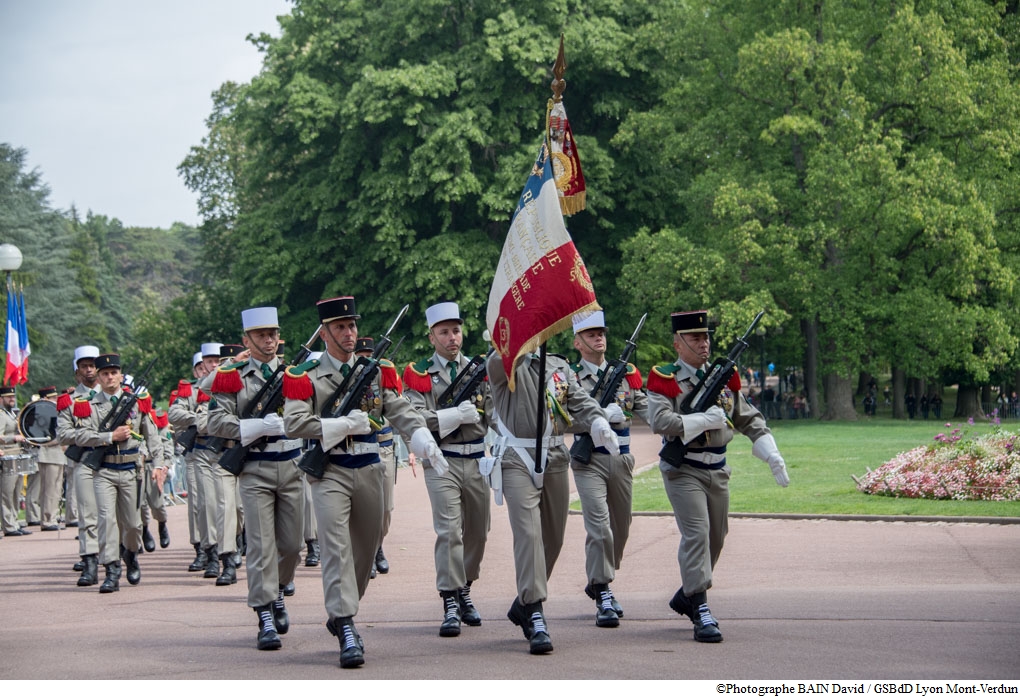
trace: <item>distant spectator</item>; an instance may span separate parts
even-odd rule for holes
[[[908,414],[908,419],[914,419],[916,411],[916,399],[913,393],[908,393],[905,399],[905,403]]]
[[[884,399],[884,403],[887,407],[891,405],[891,391],[889,385],[885,385],[883,393]]]
[[[921,414],[923,419],[927,420],[929,416],[929,399],[927,394],[922,394],[920,401],[920,408]]]
[[[941,421],[942,415],[942,399],[938,393],[934,393],[932,397],[931,402],[934,418]]]

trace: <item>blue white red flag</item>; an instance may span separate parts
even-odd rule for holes
[[[7,294],[7,319],[6,342],[6,362],[4,374],[4,385],[15,385],[20,384],[22,356],[21,351],[21,343],[19,335],[21,323],[18,316],[20,308],[19,304],[10,285],[8,283]]]
[[[557,189],[547,147],[544,143],[520,198],[501,255],[490,292],[487,313],[487,326],[494,346],[501,356],[509,381],[510,390],[514,389],[514,368],[520,356],[534,351],[549,338],[571,327],[573,314],[599,309],[591,279],[564,223]]]
[[[28,382],[29,367],[29,357],[31,353],[27,323],[27,317],[25,309],[24,290],[19,291],[19,327],[18,334],[21,357],[20,376],[18,384],[23,384]]]

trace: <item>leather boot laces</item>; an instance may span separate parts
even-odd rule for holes
[[[273,602],[274,607],[278,612],[284,610],[285,608],[283,589],[281,588],[278,592],[278,598]]]
[[[536,612],[532,614],[531,620],[533,633],[548,633],[545,624],[544,619],[541,613]]]
[[[459,589],[459,597],[462,605],[467,608],[474,607],[470,596],[470,586],[465,586]]]
[[[261,627],[261,631],[265,632],[268,631],[275,631],[274,617],[270,609],[263,609],[259,611],[259,616]]]
[[[613,596],[611,592],[607,590],[600,591],[600,606],[602,610],[612,610],[612,604]]]
[[[444,599],[445,605],[445,620],[458,619],[459,608],[455,598],[451,596],[449,596]]]
[[[701,604],[698,609],[699,621],[702,626],[706,626],[710,625],[717,626],[719,625],[712,615],[707,604]]]
[[[357,641],[354,635],[353,627],[349,624],[345,624],[343,630],[343,635],[344,643],[343,650],[345,650],[358,647]]]

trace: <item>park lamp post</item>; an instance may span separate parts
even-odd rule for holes
[[[760,339],[760,387],[763,394],[766,384],[765,361],[765,343],[766,329],[764,326],[760,326],[755,330]]]
[[[23,256],[19,248],[12,244],[8,243],[0,244],[0,270],[4,271],[6,275],[7,285],[9,288],[12,272],[20,268],[23,261]]]

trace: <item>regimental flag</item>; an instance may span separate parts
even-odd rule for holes
[[[7,285],[7,312],[6,353],[6,362],[4,374],[4,385],[17,385],[21,383],[23,357],[22,350],[22,341],[20,335],[22,324],[20,317],[21,304],[17,298],[10,284]]]
[[[490,292],[487,313],[487,326],[494,346],[501,356],[511,391],[515,387],[514,368],[521,355],[534,351],[549,338],[571,327],[573,314],[599,309],[593,286],[583,261],[565,227],[547,145],[543,144],[521,196],[506,238]]]
[[[18,384],[23,384],[28,382],[29,367],[29,357],[31,353],[25,308],[24,292],[22,288],[19,294],[20,303],[19,306],[19,343],[22,361],[20,371],[20,376]]]
[[[550,100],[547,118],[547,136],[552,154],[553,174],[558,192],[562,214],[569,216],[585,209],[586,201],[586,188],[580,160],[570,124],[562,101]]]

